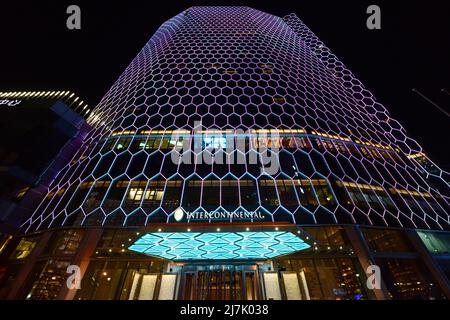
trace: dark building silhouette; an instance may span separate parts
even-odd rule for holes
[[[50,183],[58,173],[67,163],[81,144],[83,129],[85,134],[87,129],[84,119],[78,112],[87,116],[88,106],[73,93],[68,91],[25,91],[23,92],[0,92],[0,133],[3,138],[0,147],[0,231],[5,234],[15,232],[20,226],[24,219],[28,218],[44,196]]]

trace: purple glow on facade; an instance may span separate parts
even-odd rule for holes
[[[407,136],[403,128],[373,96],[309,29],[293,14],[281,18],[246,7],[193,7],[164,23],[128,67],[87,119],[92,128],[72,161],[61,171],[33,216],[23,226],[26,231],[33,231],[62,226],[141,226],[152,223],[173,222],[174,211],[180,207],[188,211],[261,211],[268,221],[280,221],[298,224],[352,224],[446,230],[450,227],[448,173],[442,171],[428,159],[417,142]],[[170,157],[170,137],[173,130],[182,129],[192,133],[195,121],[201,121],[205,129],[226,130],[276,130],[281,137],[278,157],[281,170],[276,176],[264,176],[251,166],[215,166],[173,164]],[[252,144],[261,143],[257,136],[248,136]],[[235,203],[230,200],[233,195],[237,195]]]

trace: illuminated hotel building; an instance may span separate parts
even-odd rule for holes
[[[293,14],[281,18],[246,7],[193,7],[172,18],[161,26],[89,116],[90,130],[76,154],[54,180],[36,211],[22,226],[22,233],[13,245],[3,245],[4,266],[0,280],[0,299],[227,299],[238,300],[267,299],[445,299],[450,297],[449,176],[430,161],[416,142],[405,135],[405,130],[313,33]],[[67,269],[71,265],[79,265],[82,278],[80,290],[71,290],[66,287]],[[372,264],[381,268],[381,288],[373,290],[366,285],[366,270]],[[276,172],[265,172],[267,158],[276,164]],[[208,163],[206,154],[227,160]],[[244,150],[227,148],[234,144],[245,146]]]

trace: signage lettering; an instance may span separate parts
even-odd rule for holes
[[[23,101],[19,100],[0,100],[0,105],[4,105],[6,106],[13,107],[18,105]]]
[[[227,220],[231,221],[242,220],[264,220],[265,218],[263,213],[259,211],[237,211],[229,212],[225,211],[213,212],[185,212],[181,209],[177,209],[175,212],[174,217],[176,221],[180,221],[184,219],[189,221],[208,220]]]

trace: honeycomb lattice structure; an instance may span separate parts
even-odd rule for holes
[[[408,137],[401,126],[373,96],[309,29],[293,14],[281,18],[246,7],[193,7],[174,17],[161,26],[92,112],[88,120],[92,128],[79,151],[55,179],[46,197],[29,220],[22,225],[27,232],[61,226],[141,226],[154,223],[174,222],[174,212],[180,208],[189,212],[261,211],[267,221],[281,221],[304,225],[313,224],[352,224],[445,230],[449,230],[449,176],[430,161],[416,142]],[[215,129],[218,133],[236,129],[251,130],[247,139],[253,144],[274,143],[257,136],[266,129],[280,134],[280,148],[276,153],[280,168],[277,174],[269,176],[261,172],[259,164],[202,164],[190,165],[172,162],[170,148],[172,131],[178,128],[190,133],[199,119],[205,129]],[[249,150],[246,156],[259,150]]]

